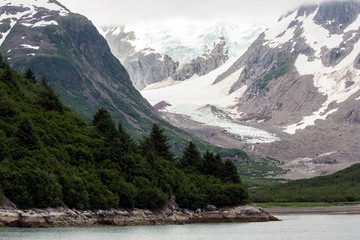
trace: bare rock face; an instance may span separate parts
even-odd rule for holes
[[[158,53],[153,53],[145,54],[142,52],[138,52],[126,58],[124,65],[128,72],[131,77],[133,83],[136,88],[140,90],[153,83],[159,82],[167,78],[175,73],[180,63],[174,61],[167,55],[163,56]]]
[[[223,38],[220,39],[222,40],[219,44],[214,44],[214,48],[206,53],[202,54],[202,56],[196,58],[189,63],[184,65],[180,70],[175,73],[172,77],[175,80],[183,81],[192,77],[196,74],[196,75],[201,76],[205,75],[215,69],[216,69],[226,62],[228,59],[227,51],[225,49],[226,43]]]
[[[9,199],[4,196],[2,196],[2,198],[0,202],[2,202],[0,206],[0,208],[7,210],[15,210],[17,209],[16,205],[9,200]]]

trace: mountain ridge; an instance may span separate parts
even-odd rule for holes
[[[186,85],[193,86],[192,91],[197,93],[202,91],[201,85],[193,79],[173,86],[149,91],[145,90],[141,92],[153,105],[162,101],[165,107],[161,108],[161,114],[168,119],[175,119],[176,115],[200,122],[206,126],[194,125],[185,127],[191,129],[192,133],[215,143],[222,141],[224,145],[240,147],[251,152],[259,153],[279,159],[284,163],[284,168],[292,170],[284,177],[299,178],[317,176],[331,173],[356,163],[360,153],[357,149],[359,138],[353,133],[359,130],[358,119],[359,114],[360,84],[358,59],[360,58],[360,22],[358,1],[335,1],[303,6],[281,18],[277,24],[259,35],[243,55],[224,71],[220,73],[214,71],[200,79],[206,78],[213,86],[207,85],[207,89],[219,89],[206,98],[198,99],[199,93],[186,108],[186,112],[179,109],[185,109],[185,103],[178,100]],[[222,124],[229,121],[238,129],[245,125],[266,131],[276,136],[277,140],[266,143],[254,144],[245,140],[246,132],[235,133]],[[204,117],[215,116],[217,124],[222,130],[212,134],[208,132]],[[211,111],[204,112],[201,119],[197,117],[200,110],[206,107],[205,99],[209,99]],[[223,96],[222,100],[210,102],[218,96]]]

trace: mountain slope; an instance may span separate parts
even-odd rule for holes
[[[128,26],[120,26],[102,27],[103,35],[107,40],[111,49],[114,54],[124,65],[128,71],[135,87],[140,90],[151,84],[170,78],[177,81],[182,81],[193,77],[206,75],[208,73],[224,64],[230,58],[238,57],[239,51],[244,50],[255,37],[262,31],[262,27],[245,24],[214,23],[207,23],[185,20],[181,19],[158,23],[144,23],[140,25]]]
[[[101,36],[91,22],[81,15],[72,13],[55,1],[39,0],[30,0],[25,3],[16,0],[12,1],[4,1],[0,9],[1,33],[1,52],[6,60],[15,68],[23,73],[29,67],[34,71],[39,81],[44,75],[63,102],[87,121],[91,121],[94,114],[99,108],[104,107],[108,110],[115,122],[121,122],[123,126],[135,140],[142,140],[142,136],[150,130],[154,121],[163,126],[169,136],[170,143],[176,156],[180,156],[181,152],[190,140],[197,144],[202,152],[208,149],[233,158],[243,159],[245,152],[235,149],[224,149],[201,140],[171,125],[160,118],[150,105],[133,86],[125,69],[112,54],[105,39]]]
[[[194,144],[179,162],[174,162],[166,136],[158,125],[154,125],[150,135],[140,144],[135,143],[120,125],[116,126],[109,114],[104,108],[98,109],[90,125],[81,119],[78,115],[62,104],[50,85],[43,79],[39,85],[29,73],[26,78],[10,68],[9,64],[0,59],[0,203],[4,195],[22,209],[56,207],[60,206],[79,209],[107,209],[120,207],[131,208],[162,208],[171,197],[175,195],[178,205],[185,208],[205,208],[209,203],[218,206],[237,206],[248,201],[247,189],[243,187],[234,163],[230,161],[223,162],[219,156],[209,152],[202,157]],[[196,155],[197,159],[192,158]]]
[[[332,1],[319,4],[303,6],[281,18],[277,24],[263,32],[244,54],[229,66],[223,65],[226,69],[214,71],[200,78],[187,80],[174,86],[151,86],[141,92],[153,105],[160,109],[164,117],[178,126],[189,129],[195,134],[214,143],[222,142],[224,146],[238,147],[280,159],[285,163],[284,167],[290,169],[285,178],[300,178],[328,174],[356,163],[360,157],[359,136],[353,133],[359,132],[360,101],[360,73],[359,68],[360,40],[360,3],[356,1]],[[271,141],[259,141],[261,136],[273,136]],[[251,131],[239,131],[245,126],[252,127]],[[210,132],[213,126],[220,127],[215,131]],[[198,122],[189,124],[189,119]],[[193,94],[189,97],[189,88]],[[254,132],[261,133],[254,136]],[[181,96],[186,96],[183,101]]]
[[[45,76],[63,101],[67,105],[77,112],[87,120],[91,119],[96,110],[102,106],[107,108],[116,121],[120,120],[127,129],[131,130],[133,135],[137,132],[143,132],[151,126],[151,122],[158,118],[150,106],[133,87],[126,70],[112,54],[105,39],[101,36],[91,22],[81,15],[72,13],[55,1],[33,0],[24,4],[19,1],[5,1],[0,9],[2,26],[1,51],[12,66],[21,72],[25,72],[28,67],[32,69],[38,77]]]

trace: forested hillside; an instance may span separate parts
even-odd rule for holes
[[[265,186],[257,188],[255,187],[250,190],[251,194],[255,202],[334,202],[345,202],[360,201],[360,164],[356,164],[348,168],[333,174],[326,176],[287,182],[288,183],[278,183],[268,184]]]
[[[116,207],[156,208],[164,205],[169,197],[176,196],[179,206],[194,209],[211,204],[218,206],[239,205],[248,202],[248,194],[241,182],[234,164],[229,160],[224,162],[217,153],[206,152],[203,156],[191,141],[181,157],[177,159],[173,156],[165,134],[160,126],[154,124],[151,133],[139,143],[133,141],[120,125],[116,126],[109,113],[103,108],[99,109],[93,118],[91,123],[87,123],[65,106],[61,102],[45,78],[36,79],[32,71],[28,70],[24,76],[11,69],[1,58],[0,63],[0,192],[21,208],[40,208],[62,206],[80,209],[106,209]]]

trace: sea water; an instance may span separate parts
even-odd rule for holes
[[[128,240],[201,240],[201,239],[208,240],[216,239],[227,240],[239,240],[243,239],[250,240],[283,240],[302,239],[309,240],[313,239],[320,240],[356,240],[360,239],[360,215],[287,215],[283,216],[277,216],[283,221],[275,222],[247,223],[204,224],[148,226],[124,227],[102,227],[80,228],[63,228],[39,229],[0,228],[0,240],[62,240],[66,239],[71,240],[111,240],[115,239]]]

